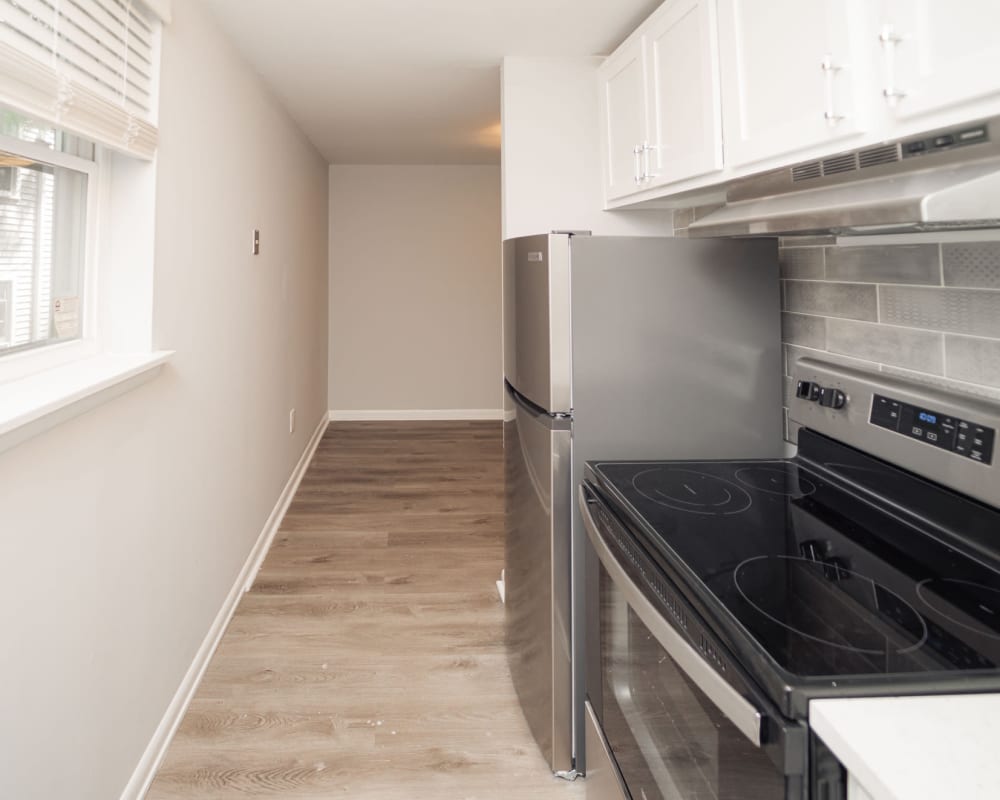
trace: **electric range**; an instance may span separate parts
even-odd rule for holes
[[[588,771],[614,773],[625,797],[698,796],[702,790],[721,798],[842,797],[843,781],[827,750],[808,731],[808,701],[823,697],[1000,691],[1000,483],[993,462],[1000,408],[984,401],[945,393],[890,377],[803,359],[791,418],[800,425],[796,455],[782,460],[680,460],[588,463],[581,499],[596,557],[591,571],[592,667],[588,680],[589,712]],[[687,750],[675,763],[665,763],[661,753]]]

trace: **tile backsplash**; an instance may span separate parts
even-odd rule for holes
[[[882,244],[837,245],[832,237],[784,238],[780,243],[782,298],[782,338],[785,354],[785,405],[794,388],[792,377],[797,360],[804,356],[893,373],[930,384],[1000,401],[1000,241]],[[786,437],[794,441],[796,431],[786,428]]]

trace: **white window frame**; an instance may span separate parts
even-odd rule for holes
[[[0,355],[0,452],[155,377],[173,353],[152,350],[152,307],[155,211],[155,166],[162,26],[156,26],[151,111],[146,119],[134,117],[113,101],[93,94],[85,85],[79,85],[55,63],[28,47],[0,46],[0,94],[5,105],[31,119],[44,121],[96,143],[95,161],[82,164],[77,157],[52,151],[46,146],[0,136],[0,148],[44,162],[87,172],[88,184],[85,254],[82,281],[81,337],[77,340],[44,344]],[[162,25],[170,22],[170,0],[141,0]],[[88,98],[86,102],[74,102],[77,94]]]
[[[0,146],[47,163],[82,170],[88,173],[85,264],[82,282],[81,339],[16,350],[0,357],[0,453],[155,378],[174,352],[152,350],[153,221],[155,216],[155,164],[97,147],[94,162],[67,154],[57,153],[45,145],[0,137]]]
[[[10,177],[0,182],[0,201],[7,200],[11,200],[15,201],[20,199],[20,174],[18,168],[13,166],[0,166],[0,175],[9,175]]]
[[[83,299],[81,307],[81,332],[79,338],[67,341],[46,341],[30,344],[9,352],[0,352],[0,384],[97,354],[101,351],[101,334],[98,323],[100,298],[98,269],[101,223],[105,220],[111,223],[106,202],[101,201],[108,194],[101,189],[106,177],[107,154],[101,146],[95,146],[95,159],[91,160],[53,150],[44,143],[30,142],[0,134],[0,150],[54,166],[67,168],[87,175],[87,184],[84,264],[82,265],[81,288]]]
[[[2,319],[6,327],[6,331],[0,326],[0,344],[5,344],[10,338],[13,328],[12,317],[15,281],[11,278],[0,278],[0,303],[5,306]],[[5,298],[2,296],[6,294]]]

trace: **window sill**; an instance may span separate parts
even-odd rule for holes
[[[144,354],[108,354],[94,356],[5,383],[0,386],[0,453],[63,422],[86,412],[156,377],[172,355],[172,350]]]

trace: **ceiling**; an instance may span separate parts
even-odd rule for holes
[[[499,68],[503,55],[560,57],[605,54],[614,49],[662,0],[207,0],[226,32],[316,146],[332,164],[470,164],[499,162],[500,85]]]

